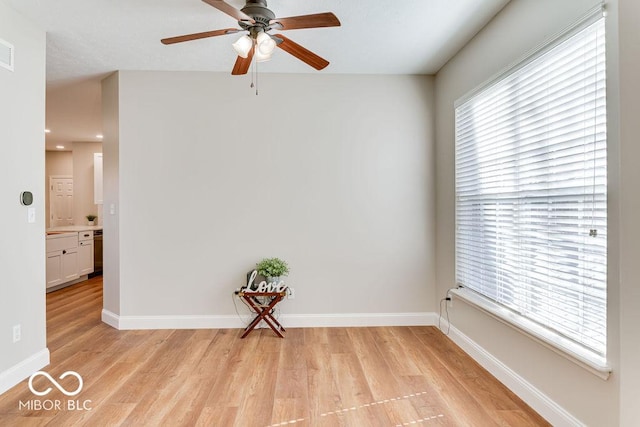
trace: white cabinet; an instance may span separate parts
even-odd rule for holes
[[[94,153],[94,204],[103,204],[103,157],[102,153]]]
[[[48,236],[46,244],[47,249],[46,276],[46,287],[49,288],[79,278],[78,259],[78,240],[77,233],[63,233],[58,235]]]
[[[63,282],[70,281],[79,278],[78,261],[78,248],[77,246],[74,248],[66,249],[62,251],[62,272]]]
[[[46,287],[51,288],[73,281],[94,272],[94,237],[93,230],[86,230],[82,231],[52,231],[48,232],[46,243]]]
[[[87,275],[94,272],[94,255],[93,232],[91,231],[78,232],[78,274],[81,276]]]
[[[62,276],[62,251],[57,251],[53,252],[47,252],[46,269],[46,287],[49,288],[63,283]]]

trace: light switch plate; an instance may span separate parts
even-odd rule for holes
[[[30,207],[29,209],[28,207],[28,223],[35,223],[36,221],[36,211],[34,207]]]

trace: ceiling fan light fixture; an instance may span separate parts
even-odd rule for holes
[[[253,41],[248,35],[243,35],[234,43],[232,45],[234,49],[238,54],[241,58],[247,58],[250,51],[253,46]]]
[[[264,32],[262,32],[257,35],[256,41],[259,52],[264,55],[270,57],[276,46],[276,42],[267,34]]]
[[[254,59],[255,57],[256,62],[265,62],[270,60],[272,56],[272,52],[267,54],[263,53],[262,49],[257,48],[255,52]]]

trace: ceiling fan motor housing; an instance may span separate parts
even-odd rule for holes
[[[275,14],[271,10],[267,8],[267,4],[266,0],[247,0],[245,6],[240,10],[244,13],[254,19],[255,24],[239,21],[239,25],[244,29],[248,29],[257,26],[264,28],[268,27],[271,20],[275,19]]]

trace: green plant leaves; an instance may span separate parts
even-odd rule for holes
[[[284,261],[278,258],[266,258],[256,264],[258,273],[259,274],[265,277],[275,277],[284,276],[289,273],[289,269],[288,264]]]

